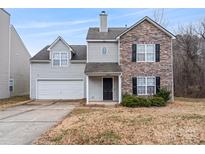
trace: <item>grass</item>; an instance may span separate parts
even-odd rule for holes
[[[205,101],[199,101],[196,103],[189,101],[176,100],[174,103],[171,103],[165,107],[137,108],[115,107],[111,108],[103,107],[78,107],[57,126],[51,129],[44,134],[37,140],[33,143],[38,144],[205,144]]]
[[[175,97],[175,100],[179,101],[190,102],[195,102],[193,103],[200,102],[204,102],[205,104],[205,98],[189,98],[179,97]]]
[[[16,96],[4,99],[0,99],[0,109],[2,109],[12,106],[19,104],[19,103],[24,101],[29,100],[29,96],[27,95],[23,96]]]

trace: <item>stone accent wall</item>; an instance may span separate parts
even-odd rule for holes
[[[139,75],[146,76],[160,76],[161,83],[161,87],[165,87],[169,89],[173,93],[172,88],[173,84],[172,59],[172,44],[171,46],[172,40],[170,36],[169,36],[161,30],[149,22],[150,21],[145,20],[140,24],[122,36],[121,35],[120,42],[120,63],[122,70],[123,74],[122,75],[122,91],[123,95],[125,93],[132,94],[132,77],[141,76]],[[132,44],[160,44],[160,62],[132,62]]]

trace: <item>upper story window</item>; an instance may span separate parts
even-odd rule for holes
[[[102,55],[106,55],[107,53],[107,49],[108,48],[104,47],[102,49]]]
[[[52,60],[53,66],[63,67],[68,65],[68,53],[66,52],[56,52],[54,53],[53,54],[53,59]]]
[[[136,61],[139,62],[154,62],[155,60],[155,44],[137,44],[136,57],[137,57]]]

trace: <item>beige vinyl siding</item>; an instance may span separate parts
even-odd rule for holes
[[[30,60],[30,55],[28,51],[24,45],[21,39],[13,26],[11,26],[11,44],[10,63],[10,78],[14,80],[14,88],[12,93],[11,91],[11,95],[14,96],[21,95],[25,95],[29,94],[29,84],[30,68],[29,64],[30,66],[29,58]]]
[[[88,57],[88,62],[118,62],[118,46],[117,42],[107,43],[99,42],[101,43],[88,42],[88,52],[87,59]],[[108,54],[103,55],[102,52],[102,48],[105,47],[106,47],[108,52],[106,53]]]
[[[9,97],[10,96],[9,89],[9,54],[9,34],[10,16],[8,14],[1,9],[0,10],[0,99]]]

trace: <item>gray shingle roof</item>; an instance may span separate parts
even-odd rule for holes
[[[49,52],[46,50],[48,49],[50,45],[48,45],[41,50],[35,55],[29,60],[49,60]]]
[[[87,48],[86,45],[70,45],[71,47],[75,52],[75,54],[73,55],[71,60],[86,60],[86,52]],[[49,51],[47,49],[51,46],[49,45],[48,45],[41,50],[29,60],[33,61],[32,60],[34,61],[35,60],[49,60]]]
[[[86,54],[87,46],[85,45],[70,45],[72,49],[76,52],[72,57],[72,60],[86,60]]]
[[[99,32],[99,28],[89,28],[86,39],[89,40],[111,40],[116,39],[116,37],[126,30],[128,29],[126,27],[122,27],[120,28],[108,28],[108,32]]]
[[[85,68],[85,72],[86,74],[93,73],[109,73],[107,72],[112,73],[118,73],[122,72],[122,71],[119,65],[117,64],[119,63],[87,63]]]

